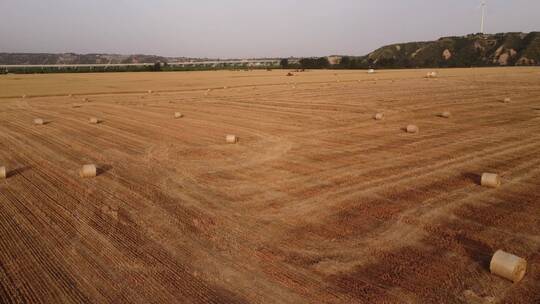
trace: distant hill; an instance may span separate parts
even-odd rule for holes
[[[38,53],[0,53],[0,65],[42,65],[65,64],[120,64],[143,63],[168,62],[172,58],[150,55],[129,55],[107,54],[86,54],[64,53],[60,54]],[[175,58],[175,60],[180,60],[183,58]]]
[[[447,37],[441,38],[436,41],[403,43],[386,46],[378,49],[367,55],[355,59],[361,66],[406,68],[423,67],[459,67],[482,66],[540,65],[540,32],[533,32],[529,33],[472,34],[460,37]]]
[[[540,32],[523,33],[475,34],[458,37],[444,37],[435,41],[400,43],[382,47],[365,56],[327,56],[328,61],[320,61],[320,65],[309,65],[305,68],[325,68],[329,67],[338,68],[422,68],[445,67],[494,66],[540,65]],[[150,55],[87,54],[66,53],[62,54],[32,53],[0,53],[0,65],[42,65],[65,64],[115,64],[169,62],[195,61],[209,60],[206,58],[166,57]]]

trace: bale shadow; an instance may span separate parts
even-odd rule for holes
[[[112,165],[104,164],[102,165],[98,165],[96,169],[96,175],[98,176],[104,174],[113,169]]]
[[[473,173],[463,173],[462,176],[462,178],[469,180],[473,182],[478,185],[481,185],[481,175],[480,175]]]
[[[10,170],[6,175],[7,178],[13,177],[13,176],[21,174],[28,170],[29,170],[33,167],[29,166],[25,166],[12,170]]]
[[[493,253],[493,249],[486,244],[476,240],[471,239],[462,235],[457,237],[457,240],[462,244],[464,249],[466,253],[471,259],[477,263],[484,269],[489,269],[490,267],[491,258]]]

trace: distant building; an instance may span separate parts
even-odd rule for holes
[[[330,64],[333,65],[337,65],[341,63],[342,57],[340,56],[328,56],[327,58]]]

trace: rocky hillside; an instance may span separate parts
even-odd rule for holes
[[[488,35],[476,34],[460,37],[445,37],[435,41],[394,44],[380,48],[369,54],[358,59],[362,66],[407,68],[418,67],[459,67],[484,66],[540,65],[540,32],[533,32],[529,33],[504,33]]]
[[[304,68],[381,68],[454,67],[487,66],[540,65],[540,32],[525,33],[475,34],[459,37],[444,37],[436,41],[403,43],[386,46],[378,49],[368,55],[359,57],[337,56],[326,57],[325,64],[307,66]],[[88,54],[82,54],[66,53],[62,54],[30,53],[0,53],[0,65],[33,65],[56,64],[105,64],[175,62],[191,60],[198,61],[202,59],[180,57],[176,58],[147,55]]]

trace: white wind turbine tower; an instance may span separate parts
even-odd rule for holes
[[[481,22],[481,27],[480,31],[483,35],[484,33],[485,25],[485,21],[486,5],[486,1],[482,1],[481,4],[482,13]]]

